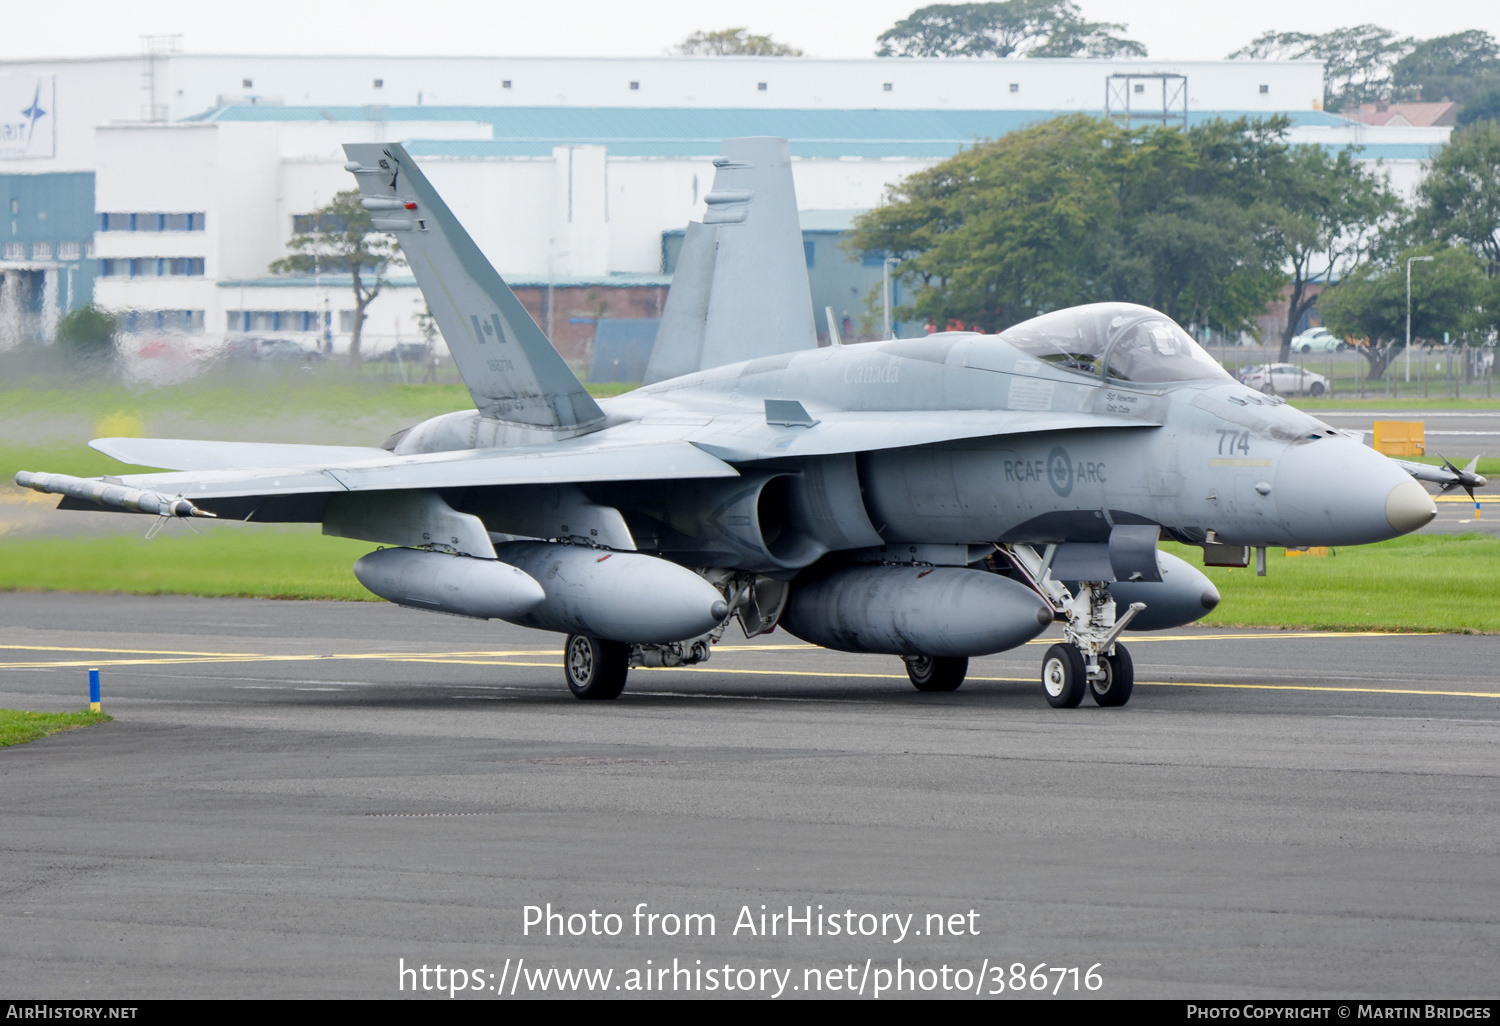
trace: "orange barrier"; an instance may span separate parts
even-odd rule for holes
[[[1377,451],[1390,456],[1418,456],[1425,455],[1425,422],[1391,421],[1377,421],[1373,425],[1373,446]]]

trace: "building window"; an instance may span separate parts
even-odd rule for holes
[[[180,257],[176,258],[100,258],[98,273],[100,277],[162,277],[203,276],[205,272],[205,260],[201,257]]]
[[[316,230],[329,233],[343,232],[343,221],[335,215],[325,214],[315,221],[315,214],[303,214],[292,216],[292,232],[299,235],[310,234]]]
[[[632,91],[638,91],[640,87],[639,81],[629,81],[629,89]]]
[[[163,331],[176,331],[188,333],[198,333],[204,330],[204,310],[126,310],[119,314],[121,329],[128,332]]]
[[[1009,83],[1009,93],[1018,93],[1020,88],[1019,83]]]
[[[38,242],[32,244],[32,259],[39,261],[48,261],[52,259],[52,247],[50,243],[42,242]]]
[[[249,78],[242,79],[242,88],[248,89],[253,88],[253,80]]]
[[[1259,94],[1269,94],[1269,84],[1263,84],[1259,86]]]
[[[502,89],[508,90],[512,88],[512,80],[502,80]]]
[[[893,91],[893,83],[887,82],[883,84],[883,91],[889,92]]]
[[[1145,85],[1140,83],[1134,84],[1134,92],[1137,94],[1143,94],[1145,91]]]
[[[7,260],[25,260],[25,248],[23,243],[17,242],[6,242],[4,250],[4,258]]]
[[[383,79],[379,78],[373,79],[373,88],[378,89],[383,89]]]
[[[811,240],[804,240],[804,251],[806,266],[812,269],[815,265],[815,243]]]
[[[350,310],[341,310],[339,313],[339,332],[342,334],[351,334],[353,330],[354,320],[354,311]]]
[[[78,260],[81,256],[81,248],[79,242],[60,242],[57,248],[57,258],[62,261]]]
[[[131,231],[150,232],[173,231],[205,231],[206,215],[202,212],[169,213],[153,212],[100,212],[98,216],[98,231]]]
[[[757,87],[758,91],[767,91],[768,87],[768,82],[758,82]]]

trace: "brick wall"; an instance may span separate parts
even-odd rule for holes
[[[545,286],[519,286],[514,289],[517,296],[539,326],[546,332],[551,321],[550,339],[569,364],[586,369],[591,361],[596,319],[603,317],[616,318],[659,318],[668,292],[668,287],[655,285],[628,285],[624,286],[577,286],[555,287],[551,291],[554,308],[549,319],[547,308],[548,290]]]

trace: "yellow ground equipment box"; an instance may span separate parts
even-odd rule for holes
[[[1418,456],[1425,455],[1425,422],[1391,421],[1376,420],[1373,426],[1373,446],[1377,451],[1389,456]]]

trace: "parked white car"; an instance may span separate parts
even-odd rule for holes
[[[1280,363],[1276,364],[1252,366],[1241,373],[1241,381],[1247,386],[1268,394],[1303,394],[1313,397],[1323,396],[1328,390],[1330,380],[1323,375],[1308,371],[1293,364]]]
[[[1293,338],[1291,344],[1292,351],[1305,353],[1320,352],[1338,352],[1348,348],[1348,343],[1333,335],[1325,327],[1316,327]]]

